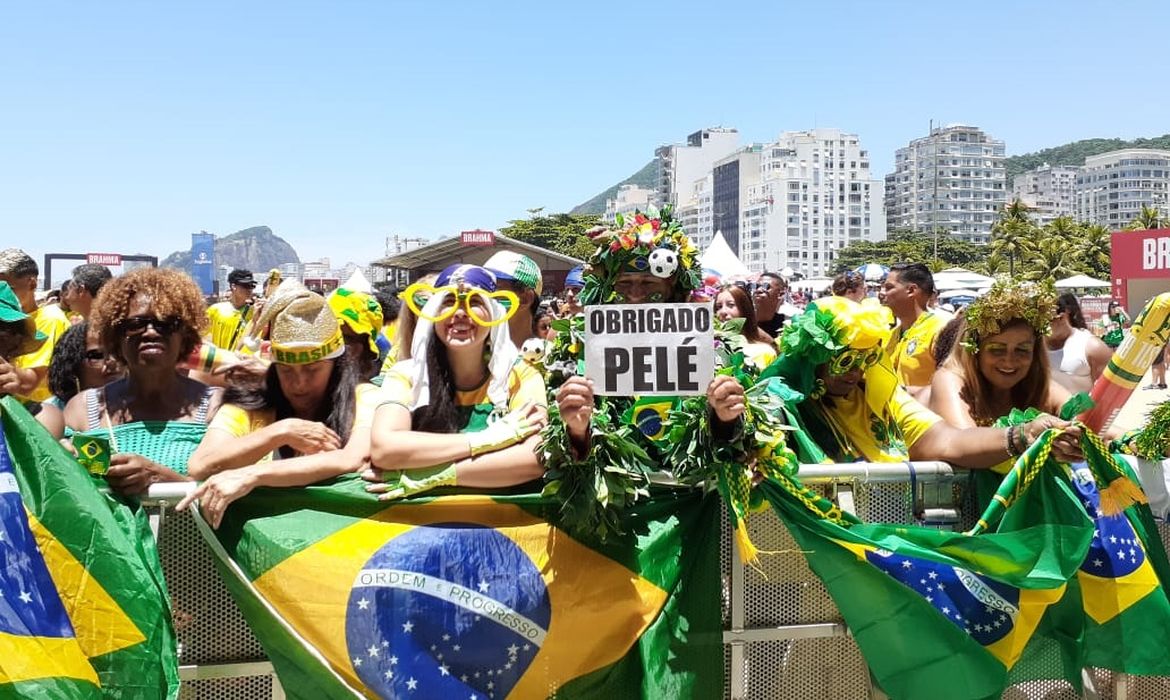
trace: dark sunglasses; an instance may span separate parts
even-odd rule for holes
[[[173,334],[182,327],[184,321],[175,317],[169,317],[161,319],[145,316],[133,316],[121,320],[114,325],[120,334],[131,336],[142,335],[148,326],[152,326],[159,335],[167,336]]]
[[[106,358],[106,354],[103,350],[97,349],[94,349],[85,351],[84,360],[92,364],[100,364],[104,362]]]

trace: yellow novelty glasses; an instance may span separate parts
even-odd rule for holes
[[[868,350],[854,349],[849,349],[842,352],[830,361],[828,370],[831,375],[843,375],[854,369],[867,370],[879,361],[883,352],[881,346],[876,346]]]
[[[435,324],[453,317],[461,306],[473,322],[483,327],[491,328],[506,322],[515,314],[519,306],[519,299],[515,293],[503,290],[488,292],[465,284],[444,286],[436,288],[427,283],[415,283],[408,287],[400,296],[412,312],[418,317]],[[473,305],[482,307],[490,313],[492,300],[499,302],[506,312],[499,318],[483,320],[479,315],[473,312]],[[425,314],[423,310],[430,299],[437,294],[448,294],[449,296],[435,315]]]

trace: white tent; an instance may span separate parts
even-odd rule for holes
[[[994,282],[993,278],[962,268],[955,267],[944,270],[933,275],[935,286],[940,291],[963,289],[977,289],[990,286]]]
[[[712,270],[722,278],[727,278],[735,276],[746,276],[752,274],[732,250],[720,232],[716,232],[709,246],[700,259],[700,267],[704,270]]]
[[[359,267],[341,287],[353,291],[369,294],[373,293],[373,288],[371,284]]]
[[[815,277],[791,282],[790,286],[793,290],[806,291],[814,293],[821,293],[828,290],[832,285],[833,279],[825,277]]]
[[[1056,281],[1053,285],[1059,289],[1096,288],[1106,288],[1112,286],[1109,282],[1098,280],[1083,274],[1079,274],[1071,277]]]
[[[983,295],[980,292],[974,289],[964,288],[949,290],[941,292],[939,295],[940,300],[947,300],[955,298],[959,298],[968,297],[973,299]]]

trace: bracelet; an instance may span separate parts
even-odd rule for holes
[[[1022,454],[1022,450],[1016,441],[1014,433],[1016,426],[1008,427],[1005,435],[1006,447],[1006,451],[1010,457],[1017,457]]]

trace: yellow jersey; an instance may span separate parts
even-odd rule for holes
[[[209,306],[206,311],[209,323],[207,334],[205,338],[218,348],[239,352],[242,348],[241,342],[248,332],[254,315],[252,304],[246,304],[239,308],[234,307],[229,301],[224,301]]]
[[[896,372],[903,386],[910,387],[920,387],[930,385],[936,366],[933,356],[936,338],[948,320],[930,311],[926,311],[918,317],[909,329],[895,329],[888,348]]]
[[[48,369],[54,349],[59,339],[71,326],[68,317],[55,303],[37,309],[28,315],[34,320],[37,331],[45,335],[45,340],[31,352],[13,357],[10,362],[18,369]],[[30,394],[15,397],[19,400],[38,403],[49,399],[52,395],[48,385],[48,371]]]
[[[821,403],[817,408],[824,416],[838,443],[838,450],[828,450],[835,461],[903,462],[909,459],[909,449],[932,427],[942,419],[909,395],[903,388],[899,387],[894,392],[884,416],[875,415],[868,405],[863,391],[858,390],[845,397],[833,397],[831,407]]]
[[[524,362],[518,362],[510,368],[508,384],[509,393],[508,410],[516,410],[528,402],[543,406],[547,405],[546,389],[543,377],[536,369]],[[485,380],[479,387],[465,391],[455,391],[455,403],[458,408],[462,427],[461,432],[477,432],[485,428],[493,407],[487,397],[489,381]],[[413,380],[400,364],[385,375],[382,386],[383,392],[382,403],[395,403],[409,407],[413,401]]]

